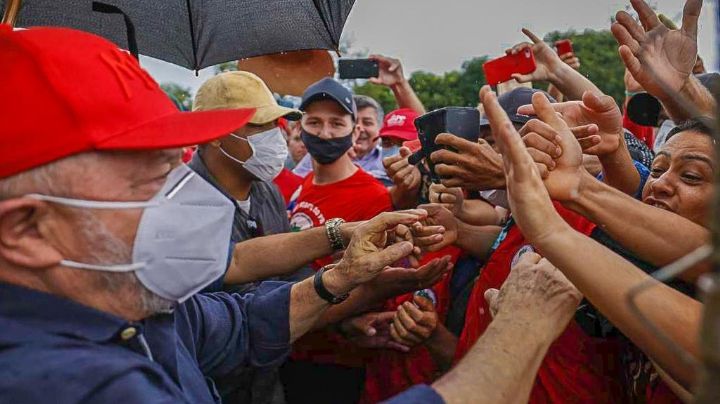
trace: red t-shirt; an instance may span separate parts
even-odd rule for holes
[[[287,206],[290,202],[292,197],[295,192],[303,183],[304,179],[286,168],[283,168],[279,175],[272,181],[276,185],[283,197]]]
[[[299,231],[323,225],[328,220],[332,218],[341,218],[348,222],[367,220],[372,218],[380,213],[393,210],[391,198],[389,192],[380,182],[359,167],[355,174],[341,181],[325,185],[318,185],[313,183],[315,173],[310,173],[304,180],[295,199],[291,203],[291,230]]]
[[[368,357],[365,364],[366,372],[365,388],[360,404],[366,404],[377,403],[388,399],[418,384],[430,384],[436,379],[439,369],[427,348],[421,345],[405,353],[392,350],[377,350],[374,355]],[[450,280],[453,273],[450,273],[430,288],[434,293],[437,299],[436,310],[438,314],[438,322],[444,323],[450,304]],[[427,253],[420,262],[421,266],[433,259],[449,255],[454,265],[457,261],[462,251],[456,247],[451,246],[434,253]],[[396,311],[399,306],[407,301],[412,301],[414,293],[407,293],[386,301],[382,311]]]
[[[344,180],[332,184],[318,185],[313,183],[314,173],[309,174],[305,179],[300,189],[296,192],[298,196],[291,203],[292,210],[290,222],[292,231],[300,231],[323,225],[330,218],[341,218],[348,222],[368,220],[383,212],[392,210],[391,198],[387,189],[373,177],[359,168],[356,173]],[[359,348],[334,332],[318,331],[303,336],[294,346],[293,359],[357,367],[363,366],[364,361],[372,352]],[[332,262],[332,256],[316,261],[317,269]]]
[[[534,403],[605,403],[626,402],[623,387],[623,372],[621,364],[622,342],[612,338],[603,339],[590,337],[573,320],[563,333],[550,347],[539,369],[529,402]],[[465,355],[484,332],[492,320],[490,311],[484,297],[485,291],[490,288],[500,288],[508,275],[511,265],[524,253],[535,249],[525,241],[518,226],[511,226],[485,265],[477,279],[467,307],[465,325],[457,346],[456,361]],[[593,223],[556,203],[555,207],[568,224],[581,233],[589,235],[595,227]]]

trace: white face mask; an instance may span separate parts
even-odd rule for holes
[[[221,147],[219,149],[225,156],[239,164],[244,166],[245,169],[259,179],[268,182],[272,181],[282,170],[288,155],[288,150],[286,142],[279,127],[270,130],[249,136],[247,139],[233,134],[229,135],[233,137],[248,142],[254,154],[246,161],[242,161],[234,157],[228,153]]]
[[[154,198],[144,202],[117,202],[84,200],[35,194],[26,195],[33,198],[77,208],[92,209],[144,209],[133,244],[133,262],[126,264],[104,265],[90,264],[64,259],[59,263],[65,267],[110,272],[134,272],[145,288],[166,299],[181,303],[222,276],[228,267],[230,239],[235,207],[230,200],[186,166],[182,165],[173,170],[168,176],[167,182]]]

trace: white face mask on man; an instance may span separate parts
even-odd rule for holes
[[[248,142],[254,154],[247,161],[242,161],[231,155],[221,147],[219,149],[226,157],[241,165],[249,172],[262,181],[269,182],[279,175],[283,168],[288,155],[287,143],[280,129],[276,127],[267,131],[249,136],[247,139],[234,134],[229,134],[234,138]]]
[[[76,208],[87,209],[143,209],[133,246],[132,263],[92,264],[63,259],[59,265],[72,268],[109,272],[134,272],[144,287],[158,296],[174,302],[182,303],[193,295],[224,275],[230,258],[229,247],[235,207],[230,200],[186,166],[182,164],[172,171],[162,189],[150,201],[128,202],[92,201],[37,194],[26,195],[33,198]]]

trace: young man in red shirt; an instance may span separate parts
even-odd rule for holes
[[[352,138],[356,116],[356,109],[351,92],[333,79],[326,78],[310,86],[305,92],[300,109],[305,112],[301,124],[301,137],[312,159],[313,172],[307,176],[303,184],[291,202],[291,227],[295,232],[324,224],[327,218],[337,217],[349,221],[366,220],[384,211],[393,210],[388,190],[377,180],[353,163],[348,153],[353,144]]]
[[[351,92],[334,79],[326,78],[310,86],[305,92],[300,108],[304,113],[301,123],[301,137],[312,159],[313,172],[308,175],[290,203],[292,231],[300,231],[323,225],[331,218],[340,218],[348,222],[366,220],[382,212],[392,210],[391,198],[387,189],[377,180],[352,162],[348,152],[352,148],[356,116],[356,106]],[[283,367],[282,377],[288,402],[356,402],[363,388],[365,376],[363,365],[365,354],[362,350],[335,333],[323,331],[310,334],[296,343],[293,359]],[[317,268],[332,263],[332,256],[316,261]]]

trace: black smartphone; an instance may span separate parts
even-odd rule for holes
[[[379,66],[377,60],[365,59],[339,59],[338,64],[339,79],[365,79],[379,76]]]
[[[435,140],[438,134],[443,133],[449,133],[472,142],[477,142],[479,138],[480,128],[480,116],[479,112],[476,108],[466,107],[447,107],[432,111],[416,118],[415,123],[422,148],[420,154],[425,157],[431,172],[431,179],[435,182],[439,182],[440,178],[435,172],[434,165],[428,157],[435,151],[445,146],[436,145]],[[419,161],[417,157],[412,161]]]

